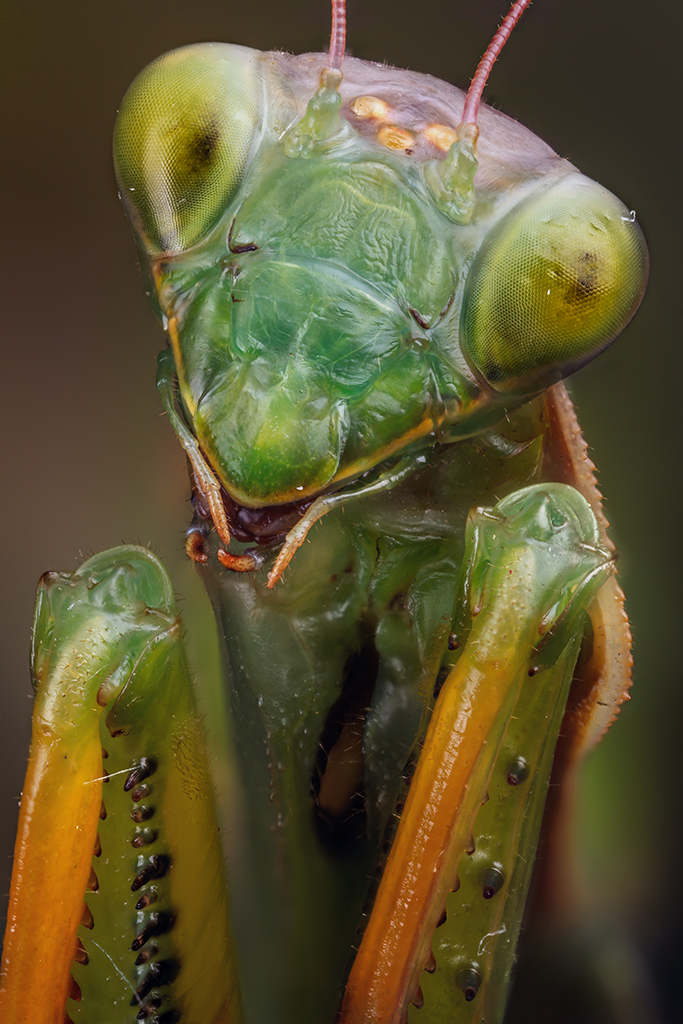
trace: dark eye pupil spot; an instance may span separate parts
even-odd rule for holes
[[[218,126],[215,122],[206,126],[202,131],[197,133],[189,142],[187,147],[188,165],[188,172],[192,174],[200,174],[210,166],[217,147],[220,135]]]
[[[494,384],[504,379],[504,374],[499,364],[493,361],[489,361],[486,366],[484,371],[486,380],[490,383]]]
[[[580,263],[584,265],[576,283],[576,293],[577,297],[589,296],[597,290],[599,279],[599,272],[598,261],[596,255],[591,253],[586,253],[581,256]]]
[[[577,259],[577,276],[572,288],[568,290],[566,298],[569,303],[580,302],[594,294],[598,289],[600,277],[599,261],[595,253],[585,252]]]

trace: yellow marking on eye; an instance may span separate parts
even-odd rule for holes
[[[351,104],[351,110],[356,116],[385,122],[389,120],[390,116],[390,108],[386,102],[376,97],[367,95],[363,95],[356,98]]]
[[[444,152],[448,151],[453,143],[457,140],[457,132],[452,127],[437,123],[433,123],[426,126],[423,131],[423,135],[426,140]]]
[[[411,148],[415,142],[414,136],[409,132],[395,125],[387,125],[378,132],[377,137],[381,144],[390,149],[395,150],[405,150]]]

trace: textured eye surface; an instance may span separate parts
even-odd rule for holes
[[[203,44],[175,50],[157,59],[139,74],[124,97],[114,131],[114,150],[117,178],[126,210],[144,248],[151,253],[179,252],[195,243],[213,226],[242,179],[259,121],[259,82],[256,50],[225,44]]]
[[[582,366],[610,344],[633,316],[642,297],[647,278],[648,261],[646,243],[632,215],[614,195],[578,173],[539,194],[527,198],[509,212],[486,239],[473,264],[466,286],[462,327],[463,346],[470,362],[495,390],[513,394],[531,393],[556,381]]]

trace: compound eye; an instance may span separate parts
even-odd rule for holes
[[[474,261],[466,284],[462,325],[463,348],[472,366],[498,392],[520,395],[533,394],[579,368],[606,348],[626,326],[640,303],[647,282],[648,258],[645,240],[633,216],[614,195],[578,173],[566,178],[546,191],[526,198],[506,215],[487,238]]]
[[[157,59],[141,72],[125,94],[114,130],[114,154],[117,178],[124,206],[141,246],[150,254],[179,252],[195,244],[215,224],[236,191],[244,176],[260,120],[260,89],[256,51],[227,44],[202,44],[175,50]]]

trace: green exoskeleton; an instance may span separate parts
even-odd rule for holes
[[[74,575],[47,574],[40,587],[34,630],[35,728],[17,844],[0,1002],[3,1023],[25,1021],[28,991],[34,1024],[153,1022],[160,1024],[435,1024],[501,1022],[542,819],[551,845],[561,800],[544,810],[551,771],[566,776],[611,723],[629,685],[630,639],[597,486],[562,378],[602,351],[633,316],[645,286],[648,253],[632,212],[528,131],[478,102],[491,65],[528,0],[517,0],[490,47],[467,95],[440,80],[343,57],[344,11],[335,1],[331,53],[293,56],[213,43],[172,51],[143,70],[124,98],[116,126],[115,157],[120,191],[170,346],[159,357],[158,387],[167,415],[189,458],[195,516],[186,542],[215,606],[230,717],[230,785],[211,783],[169,583],[160,562],[142,548],[120,548],[91,559]]]

